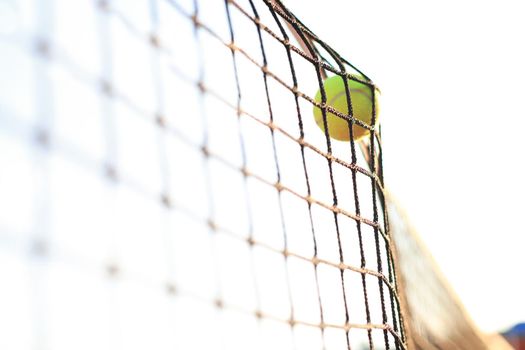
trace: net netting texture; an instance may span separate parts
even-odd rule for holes
[[[20,26],[12,33],[0,35],[0,167],[0,326],[5,330],[0,337],[1,349],[407,349],[383,193],[380,132],[364,123],[371,136],[362,143],[333,141],[315,125],[312,114],[314,105],[348,120],[350,131],[354,119],[312,99],[326,75],[353,75],[372,85],[369,80],[299,22],[281,3],[266,0],[194,1],[157,0],[129,1],[24,0],[14,3]]]

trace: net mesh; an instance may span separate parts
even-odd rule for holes
[[[279,1],[261,0],[196,1],[154,0],[133,1],[6,0],[19,24],[12,33],[0,34],[0,150],[0,274],[3,286],[0,290],[0,327],[12,330],[0,336],[0,348],[23,349],[407,349],[407,339],[393,257],[393,250],[385,208],[379,129],[353,119],[348,80],[353,79],[374,87],[372,81],[312,33]],[[347,120],[350,134],[354,123],[372,131],[367,141],[334,142],[314,124],[312,109],[319,106],[326,122],[327,111]],[[349,113],[340,113],[327,104],[322,80],[334,74],[344,77]],[[320,104],[312,97],[319,88],[323,94]]]

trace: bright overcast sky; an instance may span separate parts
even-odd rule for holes
[[[389,187],[408,212],[412,221],[474,319],[484,331],[500,330],[525,319],[525,282],[523,276],[525,233],[522,224],[525,168],[523,162],[525,111],[523,100],[525,93],[525,50],[522,44],[525,29],[523,1],[457,1],[449,0],[437,2],[404,1],[311,1],[287,0],[286,4],[315,32],[373,79],[382,89],[382,120],[384,145],[385,178]]]

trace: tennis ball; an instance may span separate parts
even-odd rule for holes
[[[377,98],[379,91],[376,87],[374,95],[371,86],[349,79],[348,79],[352,108],[354,117],[368,125],[372,125],[372,96],[375,96],[376,121],[377,123],[379,108]],[[327,99],[326,104],[345,115],[348,114],[348,108],[345,87],[343,79],[337,75],[329,78],[324,81],[324,87]],[[334,139],[344,141],[350,141],[350,134],[347,120],[327,111],[326,116],[329,136]],[[371,131],[354,123],[353,128],[353,136],[356,141],[368,135]],[[321,108],[314,106],[313,112],[316,123],[324,133],[324,127],[323,116]],[[319,103],[322,103],[321,90],[316,93],[314,100]]]

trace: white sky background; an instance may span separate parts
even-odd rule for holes
[[[318,35],[373,79],[382,89],[382,123],[383,127],[385,178],[388,186],[407,211],[413,223],[474,319],[484,331],[498,331],[525,318],[525,282],[523,278],[525,231],[522,224],[525,169],[523,162],[525,115],[525,50],[522,44],[525,31],[524,6],[522,1],[447,1],[433,2],[409,1],[310,1],[288,0],[286,4]]]

